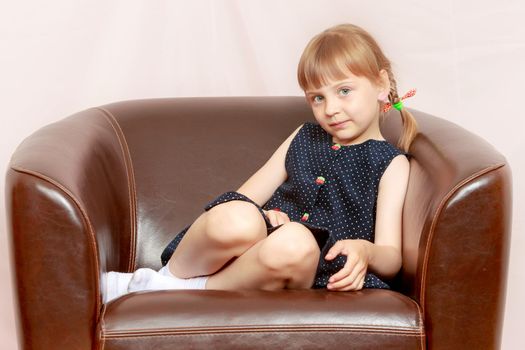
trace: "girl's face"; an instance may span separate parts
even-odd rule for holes
[[[330,81],[324,86],[316,90],[305,90],[306,97],[317,121],[323,129],[333,136],[333,142],[345,145],[361,143],[369,139],[384,139],[379,128],[379,114],[380,110],[379,99],[385,89],[373,83],[365,77],[361,77],[348,73],[346,79],[335,81]]]

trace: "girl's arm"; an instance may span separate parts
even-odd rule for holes
[[[269,200],[275,191],[287,178],[287,173],[285,167],[285,159],[290,143],[302,126],[301,125],[282,143],[266,163],[245,182],[237,191],[238,192],[245,195],[259,205],[262,206]]]
[[[342,269],[330,277],[327,289],[335,291],[358,290],[363,287],[366,273],[368,269],[376,274],[381,278],[390,279],[394,277],[401,267],[402,262],[401,251],[402,210],[409,176],[409,162],[405,156],[398,156],[393,159],[380,180],[377,204],[375,232],[375,239],[374,243],[361,239],[340,240],[333,246],[325,256],[325,260],[332,260],[340,254],[347,255],[347,261]]]
[[[396,156],[388,167],[380,180],[377,204],[375,232],[375,239],[374,243],[368,242],[369,264],[369,269],[374,272],[379,276],[388,279],[393,278],[401,268],[402,262],[401,247],[402,241],[402,213],[409,175],[409,164],[408,159],[404,156]]]

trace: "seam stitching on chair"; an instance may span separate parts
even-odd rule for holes
[[[329,324],[322,325],[318,324],[309,325],[305,324],[300,326],[276,325],[253,325],[222,327],[193,327],[173,329],[174,328],[142,329],[136,329],[124,331],[105,331],[105,336],[115,336],[139,335],[144,334],[148,335],[167,333],[207,333],[254,332],[285,331],[294,332],[317,330],[328,331],[338,330],[377,333],[383,332],[396,334],[405,333],[412,333],[406,335],[425,335],[421,327],[416,328],[408,327],[375,327],[371,325],[355,326],[342,327]]]
[[[136,248],[137,238],[136,240],[137,230],[136,213],[137,199],[135,179],[130,150],[123,132],[118,122],[111,112],[102,107],[96,107],[96,109],[102,112],[106,119],[112,127],[118,139],[126,168],[126,174],[128,178],[129,203],[130,207],[130,222],[131,226],[130,245],[130,253],[127,272],[131,272],[135,270]]]
[[[420,339],[421,349],[425,349],[426,345],[426,329],[424,329],[423,332],[422,337]]]
[[[422,269],[420,293],[421,306],[424,314],[426,311],[426,307],[425,303],[426,281],[430,248],[432,243],[434,234],[438,220],[437,220],[441,215],[444,208],[452,196],[461,188],[473,180],[498,169],[506,165],[504,163],[500,163],[479,171],[458,183],[445,195],[438,206],[438,207],[432,221],[427,240]]]
[[[95,266],[95,270],[98,274],[99,268],[98,263],[99,255],[93,228],[86,211],[83,207],[78,199],[74,196],[72,192],[65,187],[65,186],[45,175],[36,171],[30,170],[16,165],[12,165],[11,168],[15,171],[28,174],[36,177],[46,181],[52,184],[61,190],[70,197],[73,202],[77,207],[81,213],[83,222],[87,229],[91,243],[91,247],[94,254],[95,259],[92,259]],[[95,278],[96,304],[96,309],[98,314],[100,315],[101,299],[100,291],[99,278]]]
[[[420,333],[407,334],[407,333],[366,330],[353,328],[345,328],[333,327],[330,329],[325,328],[317,329],[313,328],[305,329],[285,329],[275,328],[259,329],[239,330],[235,329],[211,330],[207,330],[193,331],[188,333],[189,329],[178,331],[169,331],[169,333],[151,333],[151,332],[139,334],[133,333],[105,333],[103,337],[107,340],[112,339],[119,339],[123,338],[130,339],[134,338],[155,337],[189,336],[200,336],[207,335],[209,336],[225,334],[239,334],[262,333],[275,333],[279,332],[284,333],[310,333],[314,332],[337,333],[349,333],[376,334],[391,336],[416,337],[420,338],[425,336],[424,334]]]
[[[100,350],[104,350],[105,346],[105,341],[106,339],[104,335],[105,331],[105,321],[104,319],[107,307],[106,308],[106,304],[103,304],[100,320],[99,319],[100,327],[99,341],[100,343]]]

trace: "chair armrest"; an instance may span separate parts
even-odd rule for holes
[[[428,348],[451,349],[478,348],[499,348],[503,323],[511,227],[512,202],[511,193],[511,171],[506,159],[486,141],[470,132],[448,121],[413,110],[419,125],[420,133],[411,148],[411,172],[403,216],[403,263],[399,289],[419,302],[424,313]],[[399,134],[399,118],[393,118],[398,125],[391,121],[387,132],[392,138]]]
[[[135,212],[131,166],[117,126],[102,110],[90,109],[40,129],[22,142],[13,155],[6,176],[6,193],[7,227],[10,238],[15,294],[18,300],[19,337],[22,348],[32,348],[33,344],[39,344],[39,349],[92,349],[96,326],[101,311],[100,277],[103,272],[110,270],[131,271],[133,267]]]
[[[431,329],[427,341],[431,348],[463,349],[467,348],[478,349],[487,348],[496,349],[500,348],[504,316],[511,228],[511,172],[507,163],[490,167],[459,184],[449,197],[444,199],[424,244],[425,254],[420,266],[421,280],[420,290],[421,302],[425,316],[427,329]]]

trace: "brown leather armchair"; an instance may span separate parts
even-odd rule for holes
[[[173,236],[200,214],[205,204],[222,192],[237,189],[300,123],[314,119],[303,97],[224,97],[220,98],[182,98],[124,101],[86,110],[42,128],[24,140],[14,153],[7,171],[6,202],[17,303],[20,342],[23,349],[259,349],[266,348],[289,349],[491,349],[499,347],[502,329],[510,238],[511,202],[511,173],[505,158],[483,139],[447,121],[413,110],[421,130],[411,149],[411,173],[403,219],[403,268],[393,282],[394,290],[367,289],[356,292],[329,292],[325,290],[277,291],[164,291],[132,293],[104,305],[101,300],[101,274],[110,270],[128,272],[140,267],[160,268],[160,253]],[[383,125],[384,135],[394,144],[400,132],[400,117],[391,111]]]

